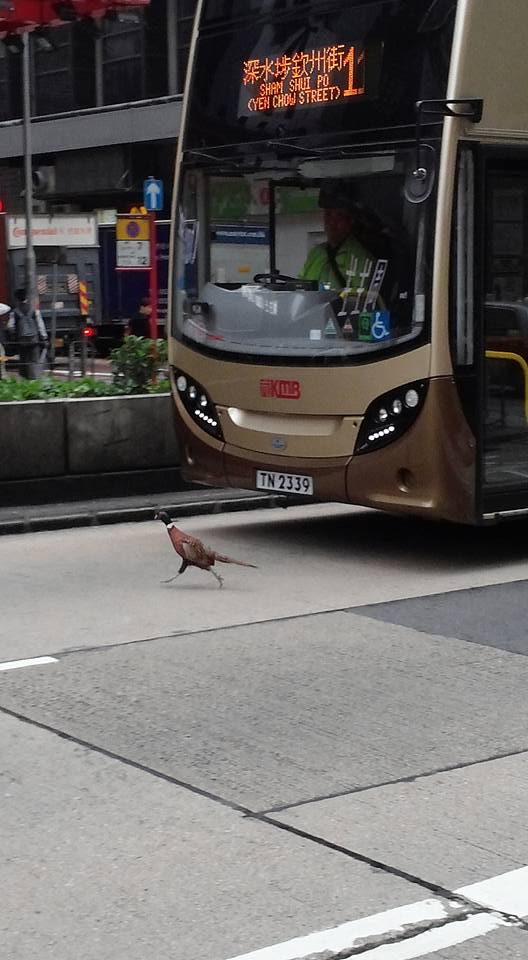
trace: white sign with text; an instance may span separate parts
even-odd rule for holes
[[[96,217],[89,215],[66,215],[62,216],[35,216],[32,221],[32,237],[34,246],[93,247],[98,246],[98,230]],[[26,222],[24,217],[7,216],[6,221],[8,249],[24,248],[26,244]]]

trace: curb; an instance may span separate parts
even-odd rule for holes
[[[153,519],[154,509],[151,505],[143,507],[129,507],[109,509],[103,507],[98,511],[94,502],[94,509],[78,513],[68,512],[54,516],[25,516],[18,519],[0,520],[0,535],[15,534],[132,522],[143,522]],[[185,517],[236,512],[258,509],[294,506],[307,501],[275,495],[255,494],[235,498],[198,500],[194,502],[174,502],[164,505],[164,509],[177,519]]]

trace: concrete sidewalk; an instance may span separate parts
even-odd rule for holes
[[[151,520],[156,509],[162,508],[175,517],[182,517],[240,511],[251,509],[276,507],[297,504],[296,499],[244,490],[205,489],[154,493],[116,498],[102,498],[79,501],[0,507],[0,534],[18,533],[115,523]]]

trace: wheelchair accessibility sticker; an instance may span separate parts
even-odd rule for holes
[[[390,321],[391,319],[389,311],[375,311],[372,313],[364,313],[360,315],[359,322],[359,339],[370,342],[375,341],[377,342],[382,341],[390,337],[391,329]]]

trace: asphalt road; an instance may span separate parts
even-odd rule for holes
[[[430,955],[451,960],[528,957],[528,737],[527,524],[478,531],[399,519],[351,508],[311,506],[184,519],[182,526],[222,552],[258,564],[258,570],[226,565],[224,590],[206,573],[192,569],[172,585],[159,583],[179,566],[162,525],[155,522],[8,536],[0,540],[2,583],[0,645],[1,953],[8,960],[228,960],[241,956],[262,960],[360,956],[372,960],[399,960]]]

